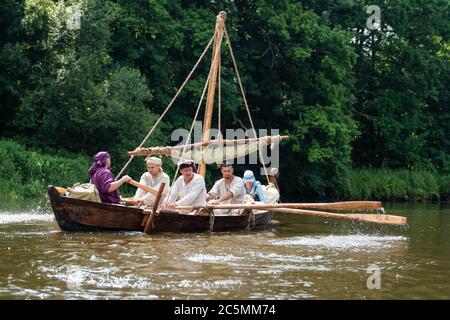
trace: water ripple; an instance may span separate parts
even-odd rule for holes
[[[0,224],[24,223],[39,221],[53,221],[54,219],[54,215],[50,214],[33,214],[23,213],[19,214],[7,213],[1,213],[0,216]]]

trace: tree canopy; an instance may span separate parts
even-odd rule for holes
[[[214,31],[216,15],[222,10],[227,12],[226,26],[231,39],[256,128],[279,129],[291,139],[280,147],[280,177],[285,190],[310,195],[333,194],[348,187],[348,170],[353,167],[422,169],[450,173],[449,44],[450,21],[447,0],[383,0],[376,3],[380,8],[380,25],[374,29],[367,28],[369,0],[323,0],[319,1],[269,0],[228,1],[106,0],[57,1],[47,0],[3,0],[0,5],[0,135],[39,149],[60,149],[91,155],[97,151],[107,149],[121,161],[126,161],[126,151],[137,146],[169,102],[195,63]],[[211,57],[209,53],[156,134],[146,145],[167,144],[173,128],[189,128],[208,72]],[[250,127],[227,50],[223,50],[222,67],[222,124],[228,128]],[[71,28],[69,6],[75,6],[81,14],[79,28]]]

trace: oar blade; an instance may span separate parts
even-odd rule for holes
[[[369,222],[384,224],[388,224],[403,225],[407,224],[407,218],[402,216],[389,215],[383,214],[346,214],[346,216],[350,219],[359,220]]]
[[[355,220],[376,223],[384,224],[388,224],[405,225],[407,221],[406,217],[382,214],[342,214],[327,212],[298,209],[281,208],[274,210],[276,212],[292,214],[313,216],[326,218],[341,219]]]

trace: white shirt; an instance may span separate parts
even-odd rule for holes
[[[164,182],[165,186],[162,195],[162,199],[167,195],[170,188],[170,179],[168,175],[162,171],[159,177],[155,178],[148,172],[146,172],[142,175],[139,183],[153,188],[159,190],[161,183]],[[146,205],[151,205],[156,197],[153,193],[149,193],[139,188],[136,191],[134,198],[143,198]]]
[[[206,192],[205,181],[202,175],[194,173],[194,177],[186,184],[185,184],[183,175],[181,176],[175,181],[169,194],[169,198],[167,199],[167,203],[170,204],[174,203],[177,205],[185,205],[202,206],[206,204]]]
[[[244,185],[242,178],[234,176],[230,184],[226,184],[225,179],[223,178],[215,182],[214,186],[212,188],[209,192],[213,197],[215,199],[216,199],[227,193],[229,191],[234,195],[231,199],[221,202],[221,204],[240,204],[244,203],[245,192]]]

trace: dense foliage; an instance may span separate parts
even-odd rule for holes
[[[0,137],[12,139],[29,148],[47,153],[63,150],[84,155],[87,159],[98,150],[109,150],[114,156],[116,169],[126,161],[126,152],[138,145],[176,92],[212,35],[216,16],[221,9],[227,12],[227,27],[257,128],[276,128],[292,138],[281,147],[281,183],[285,192],[305,195],[352,196],[378,196],[373,190],[357,191],[356,178],[363,179],[365,173],[351,168],[395,169],[401,175],[411,171],[426,172],[435,176],[450,177],[449,45],[450,21],[447,0],[383,0],[376,3],[381,9],[381,23],[377,29],[369,30],[366,25],[370,14],[365,11],[373,1],[353,0],[324,0],[318,1],[270,0],[227,1],[109,0],[54,1],[50,0],[2,0],[0,8]],[[173,128],[189,128],[209,67],[209,55],[147,145],[169,144]],[[248,128],[249,123],[224,43],[222,63],[222,125],[228,128]],[[74,5],[81,11],[80,29],[72,28],[67,8]],[[436,189],[447,193],[450,182],[443,180]],[[1,143],[2,152],[12,152],[13,145]],[[70,170],[84,170],[89,164],[80,160],[80,166]]]

